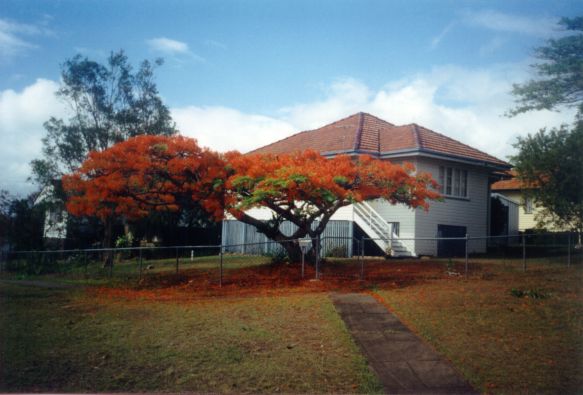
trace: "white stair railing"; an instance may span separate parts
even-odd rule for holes
[[[387,222],[372,206],[365,202],[364,202],[354,204],[355,221],[383,251],[387,251],[390,247],[393,251],[393,254],[398,256],[405,255],[409,256],[413,255],[412,251],[404,245],[404,244],[394,232],[392,225]]]

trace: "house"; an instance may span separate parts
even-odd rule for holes
[[[60,186],[60,181],[56,181],[44,187],[39,194],[34,203],[35,206],[43,204],[45,211],[45,215],[43,231],[43,237],[45,245],[50,248],[63,248],[67,235],[67,226],[68,214],[64,207],[64,203],[57,195],[56,191]]]
[[[493,189],[491,196],[491,211],[490,236],[515,236],[519,235],[519,219],[520,203],[516,200],[496,192]],[[495,243],[496,239],[491,241]]]
[[[403,205],[392,205],[384,200],[374,200],[343,207],[333,216],[323,235],[339,238],[365,237],[373,239],[380,250],[386,251],[390,248],[393,254],[405,256],[436,255],[443,256],[460,254],[460,242],[426,240],[422,238],[480,236],[489,236],[490,185],[499,179],[500,174],[510,169],[509,164],[488,154],[441,134],[416,124],[395,125],[369,114],[361,112],[314,130],[304,131],[255,150],[251,153],[287,153],[309,149],[315,150],[327,157],[343,154],[350,155],[367,154],[379,159],[398,163],[411,162],[418,171],[431,173],[441,186],[443,201],[431,202],[427,212],[422,209],[411,209]],[[223,223],[223,245],[264,242],[264,236],[256,232],[254,228],[230,218]],[[267,220],[271,218],[271,212],[266,209],[254,209],[247,212],[256,218]],[[486,248],[486,239],[471,242],[470,252],[483,252]],[[353,252],[352,243],[345,246],[349,255]],[[465,246],[462,239],[461,250]],[[284,227],[293,225],[284,223]]]
[[[518,212],[518,231],[523,232],[537,228],[537,221],[536,217],[541,213],[543,207],[535,203],[533,197],[526,194],[524,192],[534,187],[524,185],[522,181],[517,178],[517,174],[513,171],[508,173],[511,179],[501,180],[492,185],[492,191],[516,202],[521,206]],[[547,230],[556,231],[562,231],[554,226]]]

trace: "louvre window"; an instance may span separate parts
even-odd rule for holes
[[[439,171],[439,177],[440,191],[443,195],[447,196],[467,198],[468,196],[468,190],[467,186],[468,178],[467,170],[443,166],[440,166]]]

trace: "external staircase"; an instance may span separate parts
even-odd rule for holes
[[[404,240],[400,239],[391,223],[389,223],[371,206],[365,202],[353,204],[354,220],[356,223],[381,250],[386,252],[390,251],[392,256],[399,257],[408,257],[415,256],[413,244],[413,240]]]

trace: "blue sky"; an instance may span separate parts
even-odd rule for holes
[[[166,63],[157,70],[158,87],[182,132],[217,150],[236,149],[244,151],[304,129],[313,128],[363,110],[395,123],[418,123],[503,158],[512,153],[511,144],[517,136],[571,120],[572,112],[551,113],[543,112],[510,119],[500,116],[512,105],[511,84],[529,78],[532,49],[558,34],[556,22],[560,16],[582,15],[583,3],[578,1],[206,1],[44,1],[0,0],[0,136],[4,142],[0,148],[0,187],[22,193],[35,189],[25,181],[28,171],[28,161],[39,155],[42,124],[51,114],[67,118],[67,109],[52,95],[58,86],[60,63],[78,53],[103,61],[111,50],[124,49],[135,64],[146,58],[164,57]]]

